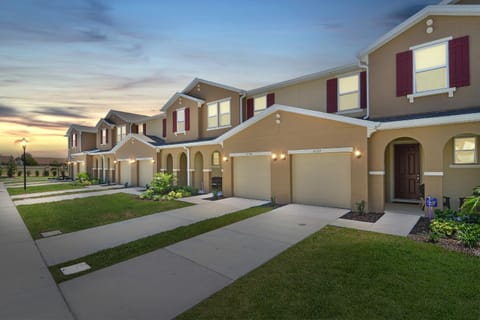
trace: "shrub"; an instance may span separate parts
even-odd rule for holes
[[[479,223],[480,221],[480,186],[479,186],[473,189],[473,195],[467,198],[462,206],[460,210],[460,213],[465,221],[472,223]]]
[[[432,233],[437,234],[441,237],[451,237],[454,235],[458,228],[458,223],[450,220],[436,219],[435,219],[431,221],[430,228],[432,232]]]
[[[90,180],[90,176],[85,172],[80,172],[82,173],[78,173],[77,178],[77,179],[81,181],[81,182]]]
[[[45,169],[43,173],[43,176],[48,177],[49,175],[49,170],[47,169]]]
[[[443,210],[439,209],[437,209],[436,208],[434,217],[437,219],[449,220],[453,220],[458,221],[460,217],[459,218],[458,212],[452,209],[449,209],[447,208]]]
[[[366,204],[365,200],[362,200],[356,203],[357,210],[361,216],[362,215],[365,213],[365,204]]]
[[[457,235],[457,237],[465,247],[471,247],[469,248],[475,247],[477,246],[479,241],[480,241],[480,225],[472,224],[463,224],[459,229]]]
[[[0,177],[1,177],[3,173],[3,170],[0,166]]]
[[[150,189],[153,190],[154,194],[158,194],[161,195],[166,194],[171,191],[173,181],[173,177],[171,174],[165,173],[156,173],[154,177],[154,178],[150,184]]]
[[[31,171],[29,170],[26,171],[28,177],[32,176],[31,175]]]
[[[39,170],[35,170],[35,176],[38,177],[40,175],[40,171]]]
[[[19,177],[22,176],[23,171],[20,171],[20,169],[17,173],[18,178]]]
[[[52,170],[52,176],[55,177],[57,175],[57,171],[56,170]]]

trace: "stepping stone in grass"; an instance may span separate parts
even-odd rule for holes
[[[45,232],[41,233],[41,236],[45,238],[45,237],[49,237],[61,234],[63,233],[59,230],[55,230],[53,231]]]
[[[80,263],[66,267],[64,267],[60,269],[64,275],[69,275],[73,274],[87,270],[91,268],[87,263],[83,262]]]

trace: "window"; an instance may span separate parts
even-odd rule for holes
[[[448,49],[447,42],[418,48],[413,51],[414,61],[414,87],[416,93],[447,88],[448,86],[448,78],[447,76],[448,72],[447,55]]]
[[[254,115],[256,115],[261,112],[267,108],[267,96],[265,95],[257,97],[254,98]]]
[[[211,103],[208,104],[208,129],[215,128],[219,128],[223,127],[230,126],[231,122],[231,103],[230,99]]]
[[[107,130],[108,129],[104,128],[102,129],[101,130],[101,142],[99,142],[103,145],[105,145],[107,140]]]
[[[138,133],[140,134],[144,134],[143,129],[143,124],[138,124]]]
[[[177,132],[182,133],[186,132],[185,131],[185,109],[180,109],[178,110],[177,111]]]
[[[71,145],[72,149],[73,148],[77,146],[77,135],[75,132],[72,136]]]
[[[343,111],[352,109],[356,109],[360,107],[359,80],[359,74],[350,76],[344,77],[338,79],[338,111]]]
[[[454,164],[473,164],[477,162],[476,137],[463,137],[461,138],[454,138]]]
[[[122,125],[117,127],[117,143],[121,141],[126,135],[126,125]]]
[[[220,153],[217,151],[215,151],[212,155],[212,165],[215,166],[220,166]]]

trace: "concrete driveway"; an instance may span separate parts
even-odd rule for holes
[[[75,316],[80,319],[171,319],[266,262],[293,245],[345,214],[348,210],[291,204],[272,211],[198,236],[136,258],[60,284],[61,289]]]

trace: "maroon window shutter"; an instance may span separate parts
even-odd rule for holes
[[[108,144],[109,142],[109,130],[108,129],[104,129],[106,130],[106,142],[104,143]]]
[[[337,96],[338,90],[338,78],[333,78],[335,79],[331,79],[327,80],[327,112],[330,113],[336,113],[338,109],[338,94]]]
[[[172,121],[173,123],[172,132],[176,132],[177,130],[177,111],[174,111],[173,114]]]
[[[188,131],[190,130],[190,108],[186,108],[185,111],[185,130]]]
[[[138,124],[137,126],[136,124],[132,126],[132,129],[133,133],[138,134]]]
[[[360,107],[364,109],[367,107],[367,73],[368,72],[364,71],[360,73]]]
[[[470,77],[469,54],[469,36],[464,36],[464,37],[453,39],[449,41],[449,87],[461,87],[470,85]]]
[[[247,120],[254,116],[254,100],[253,98],[249,98],[248,100],[247,98],[247,111],[246,118]]]
[[[167,134],[167,119],[163,119],[162,122],[162,136],[165,138]]]
[[[266,98],[267,102],[267,108],[273,105],[274,103],[275,105],[275,94],[273,93],[269,93]]]
[[[74,146],[75,147],[77,147],[78,142],[77,135],[76,133],[74,134],[75,138],[74,143],[75,141]]]
[[[404,96],[413,93],[413,53],[411,50],[399,53],[396,56],[396,93],[397,97]]]
[[[143,133],[145,136],[147,132],[146,131],[146,125],[144,122],[143,127]]]

